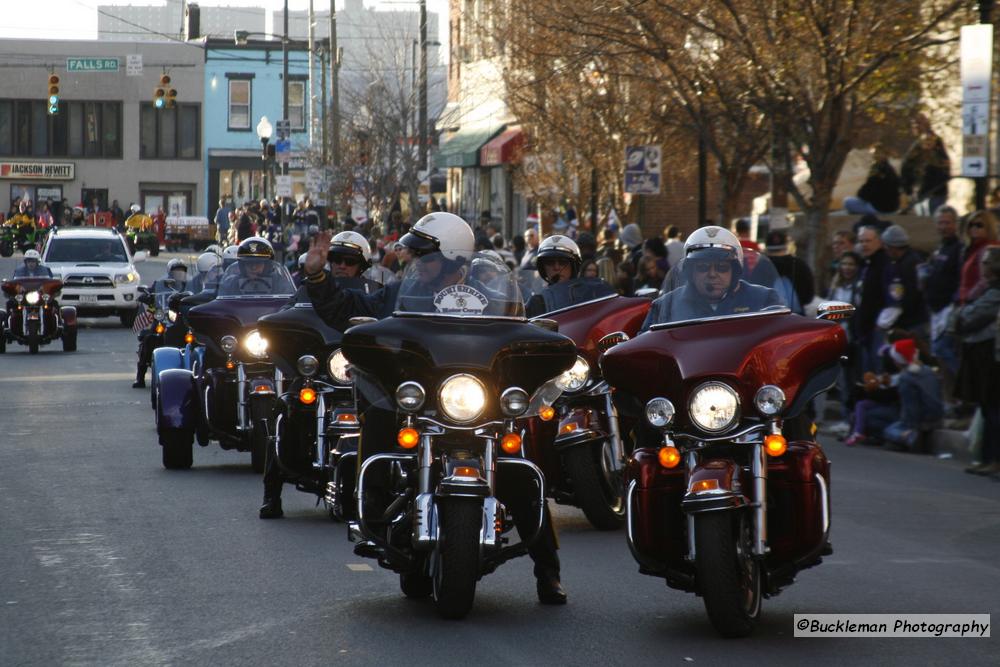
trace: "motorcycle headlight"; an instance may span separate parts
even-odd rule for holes
[[[483,383],[473,376],[466,374],[458,374],[447,379],[441,386],[439,392],[439,405],[446,416],[458,423],[466,423],[474,421],[483,413],[486,403],[486,392]]]
[[[249,354],[257,358],[262,358],[266,357],[267,353],[268,342],[257,330],[253,330],[248,334],[244,340],[244,347]]]
[[[671,401],[665,398],[652,398],[646,405],[645,412],[646,418],[650,425],[656,428],[664,428],[670,425],[674,417],[675,409]]]
[[[588,362],[582,356],[578,356],[573,366],[557,378],[557,386],[562,390],[566,392],[572,392],[581,389],[586,383],[590,374],[590,367]]]
[[[421,385],[416,382],[408,381],[398,385],[395,396],[397,404],[401,409],[412,412],[420,409],[423,405],[425,401],[425,391]]]
[[[784,407],[786,399],[784,392],[778,387],[773,385],[763,385],[757,392],[754,399],[755,407],[762,416],[767,417],[773,417],[779,414]]]
[[[25,296],[25,300],[29,305],[33,305],[37,304],[40,300],[40,295],[37,291],[28,292]]]
[[[302,355],[297,361],[297,369],[300,374],[305,377],[311,377],[315,375],[318,369],[318,361],[316,357],[312,355]]]
[[[502,394],[500,400],[501,411],[506,416],[511,417],[515,417],[523,415],[529,407],[530,399],[526,391],[518,387],[512,387],[505,390]]]
[[[24,300],[24,295],[20,294],[16,294],[14,298],[17,303],[22,303]]]
[[[236,338],[230,335],[227,335],[222,338],[220,342],[221,348],[228,354],[233,352],[237,346],[237,342]]]
[[[341,349],[337,349],[328,357],[328,369],[331,377],[339,384],[351,384],[351,380],[348,361],[344,355]]]
[[[174,322],[177,320],[178,314],[177,312],[171,309],[169,309],[167,315],[168,319],[170,322]]]
[[[167,317],[166,313],[161,309],[157,309],[154,314],[154,317],[156,321],[160,322],[164,321]]]
[[[739,402],[738,396],[732,388],[722,382],[709,382],[700,386],[693,394],[689,403],[689,413],[694,424],[704,431],[711,433],[719,433],[728,429],[738,420]]]

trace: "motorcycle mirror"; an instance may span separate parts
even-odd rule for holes
[[[351,317],[348,322],[349,327],[352,327],[358,325],[377,321],[375,317],[359,316]]]
[[[145,295],[149,293],[149,287],[144,285],[141,285],[137,287],[137,292],[141,294]]]
[[[652,287],[644,287],[646,288],[641,288],[635,291],[634,296],[639,297],[653,299],[657,297],[659,293],[659,289]]]
[[[834,301],[820,303],[817,309],[817,319],[832,321],[843,321],[851,318],[855,311],[855,306],[846,302]]]
[[[600,354],[603,354],[613,347],[631,339],[625,332],[619,331],[605,335],[598,341],[597,346]]]
[[[558,322],[554,320],[545,318],[531,319],[531,323],[544,329],[554,332],[558,332]]]

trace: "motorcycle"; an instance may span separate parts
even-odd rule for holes
[[[164,356],[156,387],[155,414],[164,467],[170,469],[189,468],[193,461],[193,442],[196,435],[200,446],[207,446],[212,439],[217,440],[222,448],[250,452],[253,471],[263,472],[268,438],[267,429],[260,426],[271,414],[275,397],[279,394],[283,379],[268,357],[267,343],[255,326],[261,316],[277,311],[294,292],[291,276],[281,265],[270,260],[254,260],[262,273],[244,272],[243,261],[233,263],[223,275],[215,299],[189,309],[186,319],[196,342],[205,349],[191,361],[191,370],[172,363]]]
[[[138,250],[147,250],[152,257],[158,256],[160,249],[160,241],[157,235],[152,228],[146,229],[141,229],[137,227],[128,227],[125,232],[125,236],[131,253],[135,254]]]
[[[728,637],[749,636],[759,619],[762,598],[777,595],[803,569],[818,565],[830,552],[830,461],[814,437],[806,410],[811,399],[835,383],[846,344],[844,329],[835,322],[849,317],[854,307],[833,301],[819,307],[819,321],[793,314],[785,306],[771,306],[760,311],[653,325],[649,331],[609,349],[600,362],[608,383],[633,398],[635,411],[643,413],[647,432],[630,458],[625,472],[627,541],[641,573],[664,578],[669,587],[702,595],[709,619],[720,634]]]
[[[628,425],[621,425],[611,388],[603,378],[597,361],[603,346],[624,332],[627,339],[637,333],[650,307],[650,299],[611,295],[548,313],[541,317],[556,322],[559,332],[574,340],[578,353],[576,363],[560,382],[564,393],[554,405],[558,420],[533,419],[527,426],[531,432],[529,456],[542,468],[549,483],[547,489],[556,502],[580,507],[593,527],[601,530],[615,530],[623,525],[625,515],[623,473],[626,458],[631,448],[628,442]]]
[[[342,334],[324,323],[314,310],[310,302],[305,301],[259,319],[258,328],[267,341],[271,358],[286,379],[286,387],[276,403],[274,420],[268,424],[273,434],[273,445],[267,453],[274,456],[284,475],[295,483],[297,490],[314,494],[326,504],[332,519],[345,520],[354,516],[350,503],[345,504],[340,501],[353,492],[357,455],[357,441],[360,429],[348,365],[340,348]],[[349,491],[344,494],[338,492],[342,484]]]
[[[399,573],[401,590],[409,597],[432,596],[438,613],[447,618],[463,618],[472,607],[477,581],[511,558],[524,555],[544,526],[545,485],[542,471],[524,456],[522,436],[514,421],[546,410],[560,393],[554,379],[571,367],[577,354],[571,339],[527,322],[517,285],[508,270],[487,286],[475,281],[434,289],[421,281],[424,259],[410,263],[399,288],[394,317],[355,325],[343,334],[342,349],[350,368],[362,421],[361,460],[356,487],[356,520],[348,523],[356,554],[377,559],[381,566]],[[520,514],[519,543],[507,545],[515,514]],[[511,493],[514,488],[530,489],[530,495]],[[341,503],[349,489],[340,487]]]
[[[30,249],[37,249],[47,232],[45,226],[27,218],[28,222],[23,222],[16,216],[0,225],[0,256],[9,257],[13,255],[15,250],[19,249],[22,253]]]
[[[30,354],[37,354],[40,346],[45,345],[55,340],[61,340],[64,351],[71,352],[77,349],[77,324],[76,309],[71,306],[60,307],[56,299],[63,284],[61,280],[45,277],[21,277],[3,281],[0,287],[7,297],[6,310],[0,310],[0,353],[4,353],[8,343],[17,342],[27,346]]]

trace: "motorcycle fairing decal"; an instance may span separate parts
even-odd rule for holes
[[[488,298],[473,287],[462,284],[456,284],[443,289],[435,295],[433,302],[437,312],[445,314],[469,314],[482,315],[489,303]]]

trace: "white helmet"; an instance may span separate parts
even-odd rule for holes
[[[40,255],[38,251],[34,249],[28,249],[24,254],[24,261],[31,260],[40,261]]]
[[[299,255],[297,262],[299,268],[304,267],[308,254],[309,253],[303,253]]]
[[[730,261],[733,265],[733,285],[741,277],[743,266],[743,250],[738,238],[730,231],[720,226],[706,226],[696,230],[687,238],[684,248],[685,258],[684,267],[690,263],[685,260],[705,259],[711,261]]]
[[[236,259],[237,257],[238,245],[230,245],[225,248],[222,254],[223,259]]]
[[[196,265],[198,272],[204,274],[221,265],[222,261],[221,257],[217,253],[207,251],[198,256],[196,261]]]
[[[364,269],[371,265],[371,250],[369,241],[360,233],[352,231],[345,231],[337,234],[331,239],[328,257],[335,255],[352,255],[358,257],[361,261]]]
[[[434,212],[421,218],[399,242],[418,255],[439,251],[446,260],[467,261],[475,251],[475,236],[469,225],[460,217],[454,214],[445,212]]]
[[[217,244],[211,244],[204,249],[204,252],[209,253],[213,253],[221,257],[223,251],[221,247]]]
[[[560,258],[569,262],[572,268],[572,276],[577,277],[582,263],[582,256],[577,243],[565,235],[552,235],[544,239],[538,248],[535,262],[539,274],[546,282],[550,282],[543,270],[544,260]]]
[[[130,208],[131,212],[134,213],[138,213],[141,211],[141,207],[137,204],[132,204]]]

